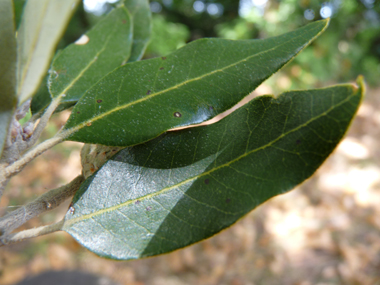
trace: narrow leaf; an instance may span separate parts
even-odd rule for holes
[[[73,236],[79,243],[101,256],[117,259],[132,259],[166,253],[209,237],[229,226],[260,204],[274,196],[284,193],[311,176],[332,151],[345,133],[362,99],[363,85],[360,79],[359,88],[349,85],[341,85],[323,89],[287,92],[276,99],[270,96],[260,96],[214,125],[167,133],[147,143],[124,149],[117,154],[83,184],[74,198],[71,210],[65,217],[64,230]]]
[[[13,112],[17,103],[16,90],[16,46],[14,20],[13,0],[2,0],[0,3],[0,103],[0,158],[2,153],[4,146]]]
[[[63,94],[67,95],[60,102],[75,104],[87,90],[106,74],[118,67],[129,58],[132,45],[132,25],[131,18],[128,11],[123,5],[111,11],[107,16],[93,27],[89,32],[84,35],[73,44],[64,49],[62,52],[58,53],[53,62],[49,80],[49,90],[53,98]]]
[[[251,92],[261,83],[288,62],[326,28],[328,21],[324,20],[312,23],[293,32],[276,37],[263,40],[234,41],[221,39],[202,39],[195,41],[165,57],[131,63],[121,67],[106,76],[88,91],[76,105],[65,127],[64,135],[69,140],[116,146],[127,146],[137,144],[151,139],[171,128],[199,123],[209,119],[230,108]]]
[[[136,61],[141,59],[149,42],[150,38],[151,30],[152,26],[151,19],[151,13],[149,4],[149,0],[128,0],[124,2],[133,19],[133,43],[131,55],[128,61],[131,62]]]
[[[17,37],[18,51],[18,68],[17,72],[19,104],[21,104],[32,96],[39,86],[46,73],[56,46],[79,0],[29,0],[26,3]]]

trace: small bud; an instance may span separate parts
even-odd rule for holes
[[[24,125],[22,135],[24,141],[28,139],[32,136],[34,129],[34,124],[30,122],[28,122]]]

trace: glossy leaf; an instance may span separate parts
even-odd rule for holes
[[[141,59],[149,42],[150,38],[151,30],[152,26],[151,21],[151,13],[148,0],[125,0],[124,4],[130,13],[132,17],[133,21],[133,42],[132,49],[130,57],[128,61],[131,62],[136,61]]]
[[[13,112],[17,103],[16,90],[16,45],[14,21],[13,0],[2,0],[0,3],[0,103],[0,158],[3,150]]]
[[[83,184],[74,198],[71,210],[66,214],[64,230],[73,236],[79,243],[101,256],[117,259],[132,259],[166,253],[209,237],[229,226],[260,204],[274,196],[284,193],[311,176],[332,151],[345,133],[362,99],[363,83],[359,82],[360,88],[349,85],[341,85],[323,89],[287,92],[276,99],[270,96],[258,97],[219,122],[208,126],[167,133],[147,143],[124,149],[117,154]]]
[[[106,76],[88,91],[76,105],[65,127],[64,135],[69,140],[116,146],[127,146],[137,144],[151,139],[171,128],[199,123],[209,119],[230,108],[256,88],[261,83],[288,62],[326,28],[328,21],[324,20],[312,23],[295,31],[277,37],[261,40],[234,41],[221,39],[202,39],[195,41],[165,57],[141,61],[124,65]]]
[[[129,58],[132,46],[132,24],[130,15],[128,11],[123,5],[111,11],[106,17],[99,22],[87,33],[75,42],[56,55],[52,64],[49,80],[49,89],[52,97],[56,97],[62,94],[66,95],[61,102],[75,104],[84,93],[101,78],[108,73],[118,67]]]
[[[79,0],[28,0],[25,5],[22,19],[17,37],[18,53],[18,61],[17,72],[19,105],[30,98],[38,88],[49,66],[51,58],[55,50],[55,48]]]

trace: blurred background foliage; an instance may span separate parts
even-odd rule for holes
[[[379,85],[380,71],[380,1],[368,0],[335,0],[329,1],[307,0],[298,1],[294,0],[202,0],[159,0],[151,2],[155,24],[159,19],[160,30],[154,29],[154,39],[157,35],[170,41],[152,41],[146,56],[159,56],[164,51],[168,52],[182,45],[186,42],[202,37],[219,37],[237,40],[242,39],[264,38],[281,34],[295,29],[315,20],[331,17],[331,23],[327,31],[280,73],[268,82],[276,93],[286,89],[305,88],[325,86],[329,83],[350,81],[355,79],[359,74],[363,74],[370,85]],[[277,82],[281,77],[280,84]]]
[[[275,93],[290,89],[318,87],[337,82],[353,81],[360,74],[364,75],[368,84],[372,86],[378,86],[380,75],[380,0],[332,0],[328,1],[310,0],[159,0],[149,1],[153,15],[153,31],[152,40],[146,52],[145,58],[165,55],[193,40],[204,37],[218,37],[237,40],[265,38],[278,35],[293,30],[310,22],[324,18],[331,17],[330,26],[325,33],[314,42],[311,46],[296,57],[294,61],[267,82],[272,88]],[[70,22],[66,33],[58,46],[58,50],[74,41],[121,0],[84,0]],[[15,0],[16,21],[19,21],[24,0]]]

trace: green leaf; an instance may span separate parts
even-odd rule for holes
[[[128,146],[147,141],[172,128],[203,122],[230,108],[251,92],[261,83],[289,61],[323,31],[327,27],[328,21],[324,20],[312,23],[295,31],[277,37],[261,40],[234,41],[221,39],[201,39],[193,42],[165,57],[141,61],[127,64],[110,73],[90,89],[75,106],[69,119],[64,128],[63,136],[70,140],[115,146]]]
[[[151,13],[148,0],[128,0],[123,2],[130,13],[133,19],[133,44],[132,48],[131,55],[128,61],[131,62],[136,61],[141,59],[148,44],[150,39],[152,25],[151,22]]]
[[[49,89],[53,98],[65,93],[65,97],[61,101],[62,103],[75,104],[87,90],[106,74],[118,67],[129,58],[132,46],[132,35],[133,35],[131,18],[129,12],[123,5],[111,11],[107,16],[99,22],[87,33],[74,43],[65,48],[62,52],[58,53],[54,59],[50,73],[49,82]]]
[[[21,104],[32,96],[38,88],[42,80],[46,73],[56,46],[79,0],[28,0],[24,9],[23,15],[17,37],[18,51],[18,59],[17,72],[19,104]]]
[[[47,83],[49,76],[50,75],[46,75],[39,87],[35,93],[32,99],[30,107],[32,115],[36,115],[38,112],[40,116],[44,110],[48,107],[52,100],[48,89]]]
[[[82,245],[101,256],[117,259],[132,259],[166,253],[209,237],[229,226],[251,210],[272,197],[288,191],[312,175],[333,150],[346,131],[362,99],[363,83],[360,78],[358,88],[351,85],[340,85],[323,89],[287,92],[276,98],[269,96],[258,97],[217,123],[208,126],[167,133],[147,143],[123,149],[110,160],[97,172],[83,183],[73,200],[72,208],[66,215],[63,229],[70,234]]]
[[[47,76],[40,85],[34,96],[33,96],[30,108],[33,115],[37,115],[39,117],[42,115],[45,110],[50,104],[52,101],[48,88],[47,83],[48,76]],[[70,101],[66,103],[62,103],[55,109],[54,113],[60,112],[69,108],[73,105]]]
[[[13,0],[2,0],[0,3],[0,103],[0,158],[3,150],[13,112],[17,103],[16,90],[16,45],[14,21]]]

